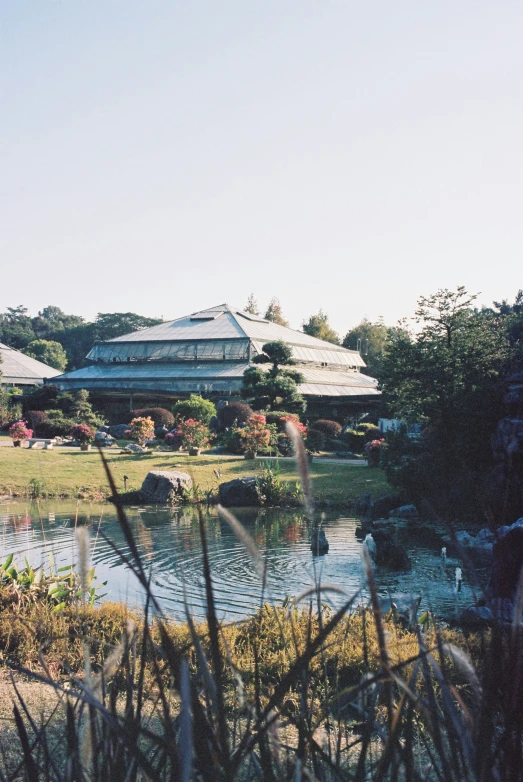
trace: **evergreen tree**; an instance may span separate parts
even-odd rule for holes
[[[298,391],[298,384],[303,383],[304,379],[300,372],[282,368],[294,364],[291,350],[283,341],[274,341],[263,345],[263,353],[258,355],[253,359],[253,363],[260,364],[272,364],[268,372],[258,367],[250,367],[244,372],[243,381],[242,396],[250,400],[255,409],[281,410],[291,412],[301,413],[305,410],[306,404],[302,396]]]

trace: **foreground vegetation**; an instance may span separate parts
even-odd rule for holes
[[[402,629],[393,613],[382,618],[372,584],[372,569],[367,568],[372,597],[370,610],[355,609],[355,595],[335,614],[323,605],[320,587],[279,609],[266,606],[245,622],[223,627],[216,618],[202,522],[203,570],[207,596],[207,623],[178,625],[162,619],[140,559],[128,562],[149,595],[148,604],[158,616],[154,621],[133,614],[113,603],[90,609],[79,600],[57,614],[45,600],[20,600],[5,584],[0,591],[0,639],[4,663],[46,686],[46,718],[31,712],[19,686],[13,710],[18,741],[9,733],[9,746],[3,748],[2,773],[6,779],[87,780],[93,779],[270,780],[520,780],[521,730],[515,719],[519,701],[509,678],[499,675],[515,651],[508,637],[495,631],[492,640],[473,636],[467,640],[455,632],[439,631],[432,625],[424,632]],[[263,565],[250,538],[229,519],[259,566]],[[124,534],[132,541],[123,508],[118,508]]]
[[[58,448],[49,451],[30,449],[0,448],[0,493],[32,497],[37,491],[39,496],[106,498],[112,493],[107,484],[98,452],[65,451]],[[248,461],[226,457],[193,457],[171,452],[156,452],[142,456],[122,454],[115,450],[105,452],[119,491],[139,489],[148,471],[178,469],[189,473],[198,487],[205,493],[215,491],[219,482],[259,472],[263,469],[265,460]],[[315,496],[319,502],[329,501],[333,506],[349,507],[357,497],[366,492],[378,495],[387,493],[389,487],[382,471],[346,464],[323,463],[314,460],[311,466],[311,478]],[[298,477],[294,460],[280,460],[280,478],[285,481],[296,481]]]

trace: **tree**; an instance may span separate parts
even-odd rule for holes
[[[502,401],[504,391],[503,380],[511,364],[511,350],[506,329],[500,326],[499,318],[489,309],[476,309],[472,306],[477,297],[460,286],[456,291],[440,290],[432,296],[420,298],[414,319],[420,328],[416,334],[410,331],[404,322],[390,330],[382,367],[381,388],[388,394],[390,411],[401,419],[425,423],[424,434],[406,461],[401,455],[396,464],[396,476],[414,492],[421,494],[442,512],[445,501],[464,512],[479,508],[479,489],[491,464],[490,439],[503,412]]]
[[[270,302],[265,313],[264,318],[281,326],[288,327],[289,323],[285,319],[283,316],[281,306],[277,298],[273,297]]]
[[[340,344],[339,335],[328,325],[328,316],[320,309],[317,315],[311,315],[308,321],[303,323],[303,329],[304,333],[322,340],[330,342],[338,345]]]
[[[343,340],[342,345],[347,349],[360,351],[367,365],[362,371],[366,374],[379,379],[381,375],[381,371],[385,353],[389,330],[381,318],[375,322],[371,322],[365,317],[359,324],[348,331]]]
[[[103,341],[109,340],[130,333],[139,329],[147,328],[162,323],[162,319],[144,317],[134,313],[128,312],[126,313],[98,313],[94,323],[96,339]]]
[[[245,312],[255,316],[259,316],[259,309],[257,301],[254,296],[254,293],[251,293],[248,298],[246,307],[245,308]]]
[[[58,307],[50,305],[43,308],[36,317],[31,320],[33,330],[38,338],[51,340],[60,341],[59,337],[66,331],[86,323],[82,317],[74,315],[67,315]]]
[[[8,307],[6,313],[0,314],[0,341],[11,347],[19,350],[25,347],[37,337],[32,327],[31,319],[27,314],[28,310],[21,305],[15,307]]]
[[[67,356],[61,344],[55,341],[51,341],[40,339],[32,341],[22,352],[31,357],[63,372],[67,365]]]
[[[294,364],[292,357],[292,351],[283,341],[275,341],[262,345],[263,353],[254,357],[253,363],[260,364],[271,364],[270,370],[264,370],[258,367],[250,367],[244,372],[243,380],[242,397],[252,400],[253,406],[257,409],[282,410],[299,413],[304,411],[306,404],[302,396],[298,391],[297,385],[304,382],[303,375],[297,371],[285,369],[281,367]]]

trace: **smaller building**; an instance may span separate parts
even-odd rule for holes
[[[0,363],[0,384],[3,386],[14,386],[22,388],[39,386],[43,385],[45,380],[59,376],[62,372],[20,352],[0,342],[0,353],[2,360]]]

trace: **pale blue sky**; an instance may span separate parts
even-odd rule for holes
[[[274,294],[294,327],[321,307],[341,334],[365,315],[391,323],[413,313],[418,296],[461,284],[482,293],[481,302],[514,296],[523,283],[523,143],[523,3],[506,0],[415,0],[352,2],[341,0],[171,0],[14,0],[0,4],[0,140],[2,157],[0,183],[0,310],[23,302],[34,313],[49,303],[91,319],[99,311],[133,311],[169,319],[225,301],[242,306],[252,290],[263,307]]]

